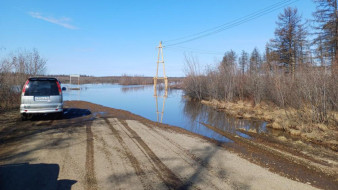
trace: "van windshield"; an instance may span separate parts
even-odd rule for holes
[[[44,96],[59,95],[59,93],[57,85],[56,80],[30,80],[27,87],[25,92],[25,96]]]

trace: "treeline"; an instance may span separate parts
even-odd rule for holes
[[[145,85],[154,84],[154,80],[153,77],[138,76],[134,76],[122,75],[119,79],[119,84],[122,85]],[[168,77],[168,80],[170,84],[173,84],[182,83],[183,79],[183,77]],[[159,79],[158,80],[157,84],[164,83],[164,81]]]
[[[298,110],[300,118],[309,122],[315,122],[326,123],[330,122],[332,118],[330,114],[331,111],[338,111],[338,71],[337,67],[338,57],[338,25],[337,2],[328,0],[316,0],[317,8],[311,23],[303,21],[296,8],[287,7],[279,16],[276,24],[275,37],[268,42],[262,54],[256,47],[250,53],[243,51],[239,54],[231,50],[226,52],[221,62],[214,68],[210,67],[202,71],[191,56],[186,58],[187,66],[187,76],[184,82],[184,89],[186,94],[193,98],[200,99],[215,99],[223,101],[249,100],[256,104],[263,102],[271,102],[280,107],[285,108],[294,108]],[[309,40],[310,35],[315,40]],[[337,125],[337,121],[334,121],[333,125]]]
[[[46,70],[46,59],[42,58],[39,53],[36,49],[29,50],[21,49],[7,55],[0,59],[0,112],[4,110],[19,106],[21,90],[22,86],[27,78],[31,76],[43,75]]]
[[[93,84],[106,83],[118,83],[119,81],[119,77],[117,76],[107,76],[99,77],[84,75],[80,75],[80,78],[79,83],[82,84],[90,84],[95,83]],[[54,77],[61,81],[61,83],[70,83],[70,76],[68,75],[51,75],[49,76]],[[78,78],[76,77],[72,77],[72,84],[77,84],[78,82]]]
[[[122,85],[144,85],[153,84],[153,77],[136,76],[129,76],[125,74],[123,75],[119,78],[119,84]]]
[[[153,84],[153,77],[144,76],[138,75],[133,75],[135,76],[125,74],[121,76],[105,76],[99,77],[83,75],[80,75],[80,84],[88,84],[95,83],[93,84],[103,83],[107,83],[125,85],[148,85]],[[49,76],[58,78],[62,83],[70,83],[70,79],[69,75],[49,75]],[[183,77],[169,77],[168,79],[171,84],[175,83],[173,84],[182,83],[183,79]],[[77,77],[72,77],[72,83],[76,85],[78,81]],[[163,83],[163,80],[158,80],[158,83]]]

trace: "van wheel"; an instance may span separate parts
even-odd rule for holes
[[[28,117],[27,114],[23,113],[25,114],[21,114],[21,119],[22,121],[26,121]]]
[[[63,112],[59,112],[55,114],[55,119],[59,119],[58,120],[63,118]]]

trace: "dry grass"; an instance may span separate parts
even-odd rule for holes
[[[257,104],[255,105],[251,102],[244,101],[232,102],[228,102],[213,100],[209,101],[203,100],[200,102],[209,106],[215,107],[213,108],[223,111],[232,116],[241,119],[256,119],[263,120],[268,122],[267,126],[272,128],[282,130],[294,136],[298,136],[302,139],[319,144],[326,146],[334,150],[338,150],[338,143],[337,138],[338,134],[337,127],[335,124],[338,120],[338,112],[333,111],[329,113],[331,115],[330,124],[326,125],[321,123],[313,123],[304,121],[299,119],[298,114],[299,111],[293,108],[280,108],[271,104],[263,103]],[[303,110],[303,112],[309,114],[307,115],[312,115],[311,110]]]

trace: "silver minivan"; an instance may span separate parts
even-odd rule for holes
[[[37,114],[41,114],[52,113],[59,117],[63,116],[63,97],[60,82],[56,78],[42,77],[35,77],[33,78],[29,78],[24,85],[22,90],[20,110],[22,120],[26,120],[29,115]]]

